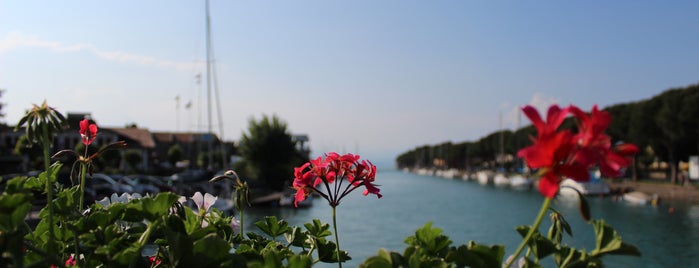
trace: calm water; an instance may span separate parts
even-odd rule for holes
[[[506,246],[506,255],[512,254],[521,240],[514,227],[520,225],[529,225],[534,219],[544,198],[535,191],[518,191],[479,185],[478,183],[409,174],[398,171],[388,171],[377,174],[377,180],[384,197],[378,200],[375,196],[362,196],[360,189],[347,197],[337,210],[341,249],[348,250],[353,259],[344,266],[353,267],[364,261],[367,257],[375,255],[379,247],[401,252],[405,249],[404,239],[426,223],[431,222],[452,239],[454,245],[466,244],[471,240],[486,244],[502,244]],[[662,204],[658,207],[634,205],[613,201],[609,198],[589,198],[593,218],[603,218],[619,232],[625,241],[638,247],[643,257],[615,256],[604,257],[608,267],[693,267],[699,259],[699,206],[684,204]],[[247,219],[249,224],[267,215],[276,215],[299,227],[315,218],[331,224],[331,211],[323,199],[315,199],[313,207],[306,209],[278,208],[250,211]],[[577,211],[577,203],[557,199],[552,205],[564,214],[571,225],[574,237],[564,237],[564,242],[576,248],[594,249],[594,233],[591,225],[584,222]],[[545,232],[551,222],[544,220],[541,231]]]

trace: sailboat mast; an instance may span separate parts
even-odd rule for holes
[[[207,123],[208,127],[207,131],[208,141],[208,165],[210,168],[213,167],[213,142],[212,119],[212,104],[211,81],[211,42],[210,23],[209,4],[209,0],[205,0],[206,6],[206,76],[207,98]]]

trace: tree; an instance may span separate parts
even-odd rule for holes
[[[117,171],[119,166],[122,159],[121,152],[120,150],[112,149],[106,149],[104,148],[109,145],[104,145],[100,148],[104,151],[99,155],[98,160],[102,163],[103,167],[102,167],[105,172],[109,173]]]
[[[21,156],[23,159],[23,166],[22,168],[25,172],[29,169],[37,169],[41,168],[42,162],[42,152],[40,146],[34,146],[33,144],[26,135],[22,135],[19,139],[15,146],[14,151],[15,154]]]
[[[243,133],[240,143],[239,151],[245,162],[244,163],[245,170],[240,172],[250,178],[259,180],[272,190],[281,190],[289,186],[293,176],[293,168],[308,160],[297,149],[290,133],[288,132],[286,123],[281,120],[276,116],[269,117],[264,114],[258,122],[253,118],[249,119],[248,133]]]
[[[128,165],[132,172],[137,170],[139,165],[143,159],[139,150],[133,149],[129,149],[125,151],[124,155],[124,159]]]
[[[170,163],[174,166],[178,162],[184,159],[184,152],[183,148],[179,145],[175,144],[168,149],[167,156],[168,162]]]

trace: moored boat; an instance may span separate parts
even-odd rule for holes
[[[490,184],[493,183],[494,173],[491,171],[480,171],[476,173],[476,178],[479,184],[484,185]]]
[[[610,189],[606,182],[600,179],[590,179],[589,181],[585,182],[576,181],[569,178],[563,180],[560,184],[559,195],[577,195],[576,191],[584,195],[607,195],[610,193]]]
[[[655,194],[651,195],[643,192],[637,191],[632,191],[622,195],[622,199],[627,202],[635,204],[646,204],[650,203],[653,204],[657,204],[658,198],[659,197]]]
[[[497,173],[493,178],[493,184],[497,187],[505,187],[510,186],[510,181],[504,174],[500,173]]]
[[[521,190],[528,190],[532,188],[533,182],[531,179],[527,178],[522,175],[518,174],[517,174],[510,177],[510,186],[512,189]]]

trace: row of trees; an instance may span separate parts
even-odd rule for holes
[[[668,173],[673,183],[677,181],[679,161],[688,161],[689,156],[699,154],[699,83],[682,88],[669,89],[658,95],[646,100],[614,105],[604,109],[612,115],[613,119],[608,131],[614,142],[623,141],[636,144],[641,150],[636,159],[636,164],[632,170],[635,177],[638,172],[647,172],[654,161],[668,162]],[[495,132],[477,141],[456,143],[448,142],[435,145],[424,145],[399,155],[396,160],[398,168],[410,167],[457,168],[466,170],[501,167],[511,170],[521,166],[522,162],[515,157],[517,150],[530,144],[530,136],[535,135],[537,131],[530,125],[513,131],[505,130]],[[572,118],[567,118],[562,127],[576,127]]]

